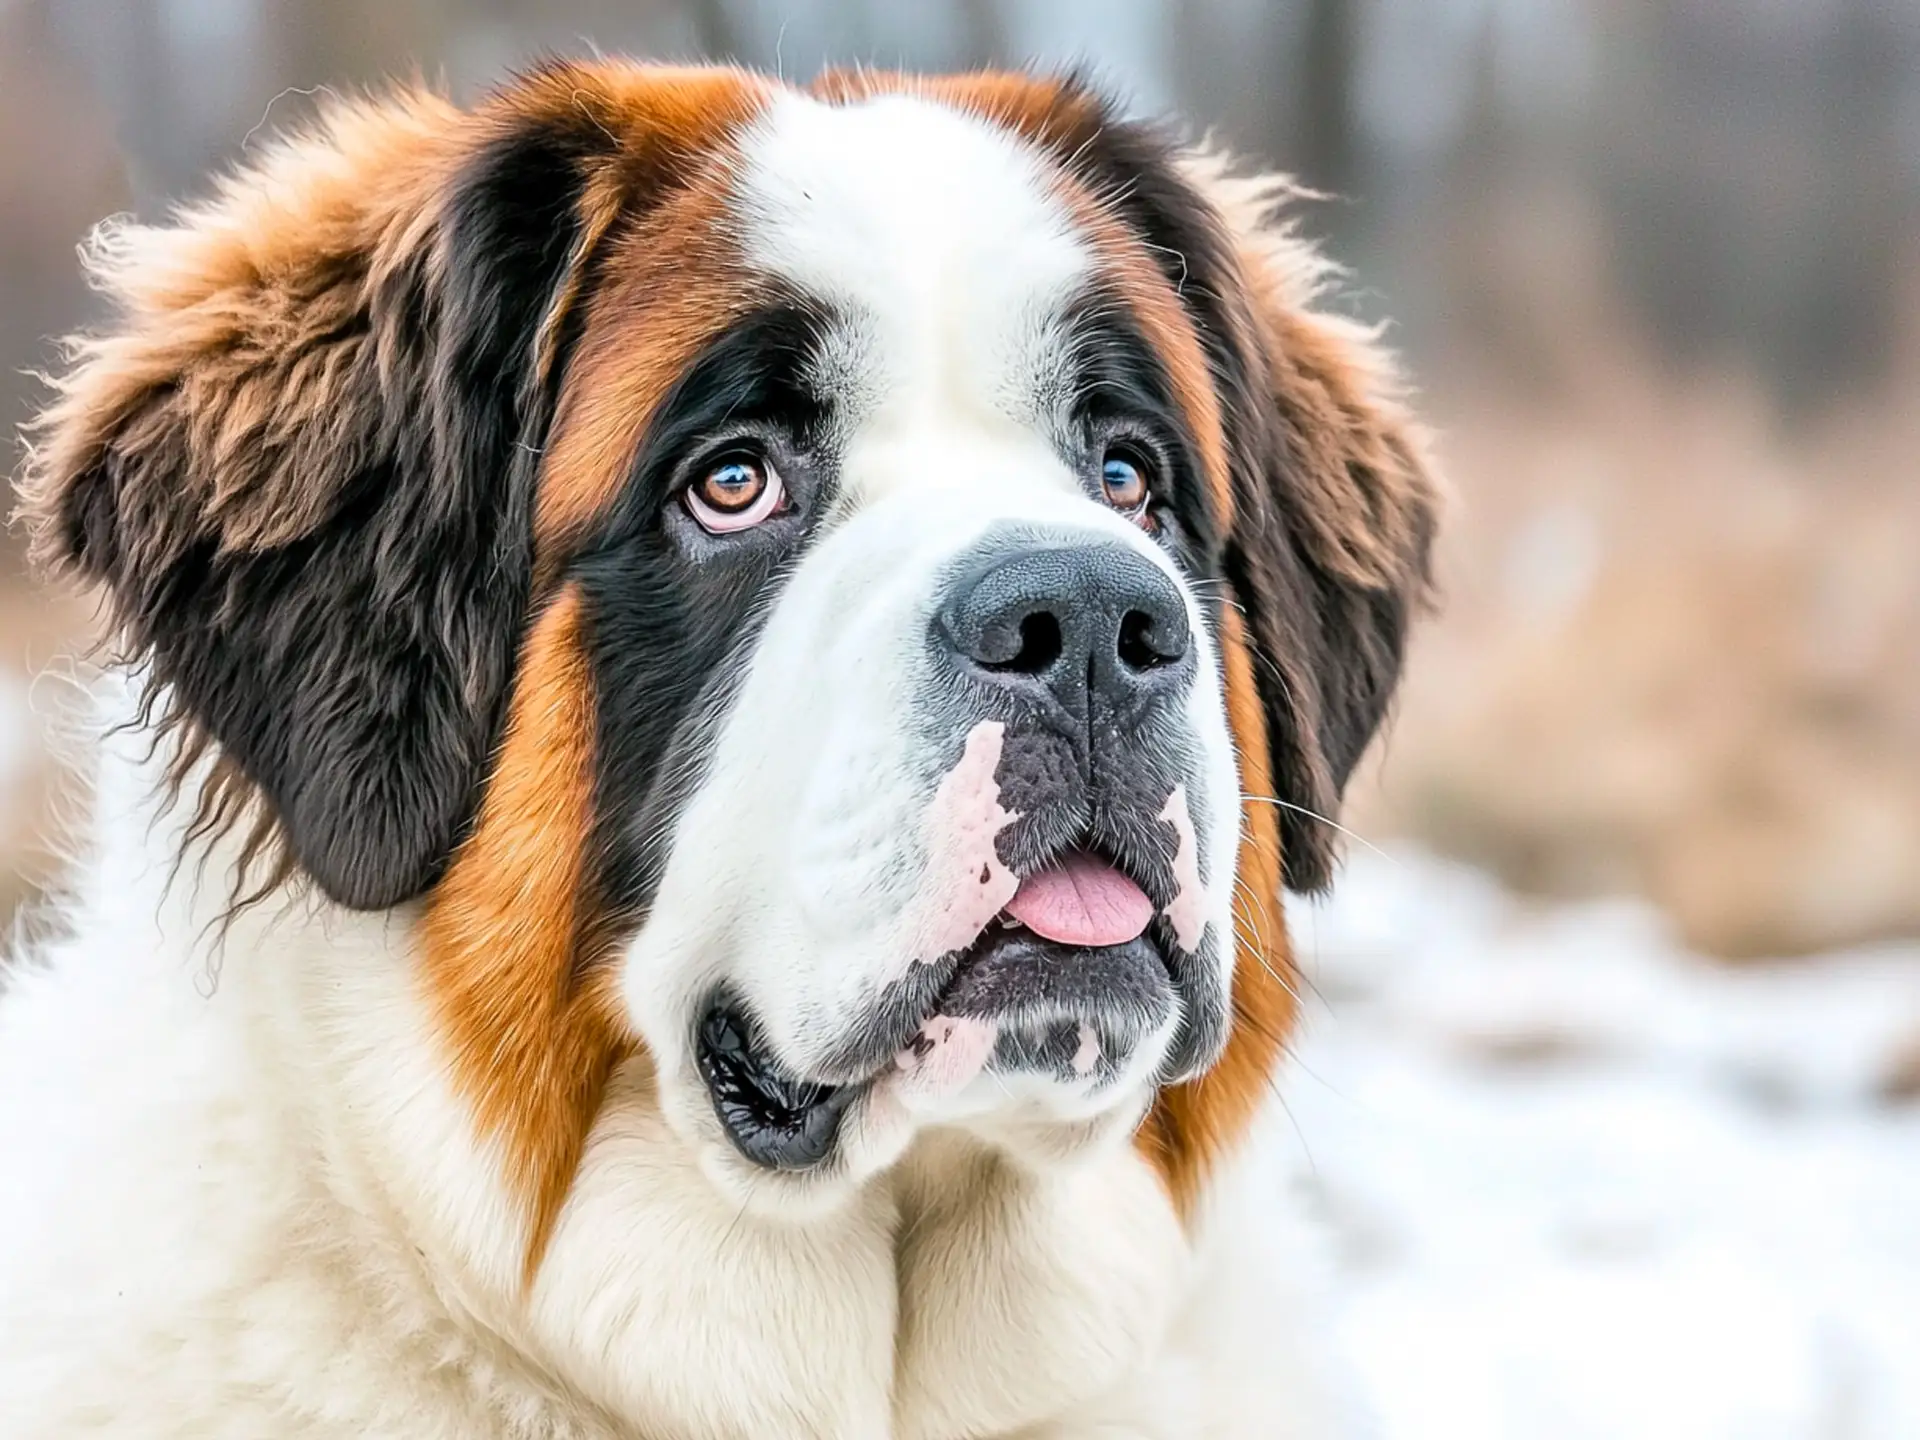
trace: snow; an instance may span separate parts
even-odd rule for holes
[[[1383,1440],[1911,1440],[1920,1434],[1920,1104],[1899,1098],[1898,1078],[1920,1048],[1920,948],[1893,947],[1760,967],[1719,966],[1682,953],[1648,910],[1624,901],[1540,910],[1511,899],[1482,877],[1417,853],[1358,853],[1329,901],[1293,909],[1296,945],[1311,988],[1285,1100],[1297,1133],[1298,1185],[1333,1242],[1336,1348],[1350,1366]]]

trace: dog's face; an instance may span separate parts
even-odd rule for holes
[[[85,348],[46,419],[28,485],[43,551],[108,585],[120,621],[221,797],[249,799],[293,862],[338,904],[419,912],[422,988],[479,1131],[501,1144],[538,1253],[615,1063],[645,1052],[667,1117],[717,1182],[738,1192],[828,1199],[890,1164],[925,1126],[960,1127],[1039,1162],[1135,1124],[1181,1199],[1258,1097],[1290,1013],[1279,883],[1323,884],[1337,793],[1384,711],[1432,531],[1432,493],[1384,364],[1362,332],[1308,309],[1319,268],[1250,186],[1124,122],[1072,85],[1012,77],[830,77],[806,94],[733,71],[600,66],[545,70],[466,113],[423,97],[344,111],[169,230],[128,232],[104,256],[122,324]]]
[[[657,774],[679,783],[670,801],[624,815],[621,859],[644,923],[626,949],[622,991],[661,1069],[666,1095],[709,1090],[732,1140],[758,1166],[870,1172],[927,1122],[1071,1124],[1124,1109],[1136,1118],[1151,1081],[1188,1078],[1216,1059],[1225,1037],[1238,785],[1208,584],[1217,583],[1217,532],[1193,439],[1158,355],[1031,147],[958,111],[891,95],[846,108],[781,96],[740,136],[731,197],[742,264],[757,294],[661,407],[625,513],[576,562],[603,703],[636,721],[618,745],[655,773],[623,794],[661,793]],[[658,680],[698,655],[679,714],[650,717]],[[688,1093],[689,1122],[713,1106]]]

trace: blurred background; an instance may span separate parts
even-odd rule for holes
[[[542,51],[733,57],[799,78],[848,59],[921,68],[1083,62],[1145,113],[1175,113],[1331,196],[1305,217],[1352,272],[1342,304],[1389,321],[1435,423],[1457,500],[1444,541],[1444,610],[1422,633],[1394,729],[1355,787],[1347,822],[1365,839],[1332,902],[1299,913],[1302,959],[1315,986],[1292,1103],[1305,1191],[1334,1235],[1340,1342],[1392,1436],[1915,1436],[1920,1425],[1920,625],[1920,0],[706,0],[0,0],[0,414],[10,435],[58,336],[91,316],[73,246],[109,212],[156,215],[332,91],[417,71],[463,95]],[[24,585],[16,541],[1,560],[0,816],[8,909],[46,880],[51,797],[36,678],[92,623],[85,606]]]

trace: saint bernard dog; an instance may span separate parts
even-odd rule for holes
[[[109,226],[90,249],[111,318],[72,348],[30,438],[20,489],[39,559],[97,588],[119,645],[93,686],[95,777],[70,891],[9,964],[0,1021],[0,1436],[694,1440],[704,1437],[1269,1437],[1331,1433],[1259,1133],[1298,1001],[1281,896],[1328,884],[1340,790],[1384,715],[1428,577],[1437,485],[1376,336],[1323,306],[1327,267],[1275,210],[1286,188],[1130,119],[1074,79],[833,72],[804,89],[739,69],[552,62],[464,108],[423,90],[337,104],[164,224]]]

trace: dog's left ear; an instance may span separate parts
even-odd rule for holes
[[[106,332],[82,342],[37,430],[21,488],[39,559],[104,587],[111,620],[190,759],[212,750],[221,803],[257,802],[293,859],[335,900],[363,909],[389,906],[431,884],[459,839],[500,716],[528,591],[532,462],[545,406],[537,340],[579,232],[573,213],[589,131],[470,115],[428,94],[331,105],[316,130],[229,179],[213,203],[181,211],[169,226],[105,228],[89,249],[90,270],[117,310]]]
[[[90,258],[115,311],[105,331],[80,343],[36,429],[20,488],[40,561],[103,587],[112,620],[191,759],[212,752],[215,817],[244,801],[331,899],[355,908],[386,908],[431,886],[470,826],[500,727],[532,595],[534,493],[542,448],[600,240],[647,199],[669,190],[695,150],[688,132],[727,121],[744,90],[727,72],[641,74],[614,83],[589,67],[556,64],[466,110],[420,90],[330,106],[309,135],[280,145],[227,180],[212,202],[180,211],[169,225],[108,230]]]
[[[1332,268],[1278,213],[1290,189],[1271,177],[1238,178],[1212,153],[1189,151],[1179,163],[1184,179],[1208,201],[1225,230],[1216,294],[1215,370],[1234,370],[1241,393],[1226,395],[1233,512],[1226,532],[1225,563],[1235,596],[1243,608],[1271,750],[1286,884],[1294,890],[1315,891],[1330,883],[1339,833],[1333,825],[1346,782],[1384,719],[1400,674],[1410,621],[1430,595],[1432,549],[1441,498],[1425,432],[1406,407],[1394,362],[1373,329],[1324,309],[1320,298]]]

